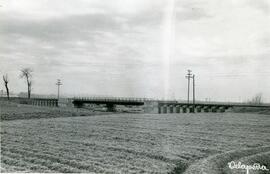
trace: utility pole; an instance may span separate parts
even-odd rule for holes
[[[194,73],[192,78],[193,80],[193,112],[195,112],[195,76]]]
[[[190,86],[190,78],[192,78],[192,74],[190,73],[193,71],[189,70],[188,69],[188,73],[186,77],[188,80],[188,90],[187,101],[189,105],[189,100]]]
[[[60,91],[60,86],[62,85],[64,84],[62,84],[60,79],[57,79],[57,83],[56,84],[58,87],[58,93],[57,98],[59,101]]]

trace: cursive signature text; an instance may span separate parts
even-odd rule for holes
[[[232,169],[244,169],[248,172],[246,173],[249,174],[249,170],[262,170],[269,171],[269,169],[267,169],[267,167],[263,165],[261,165],[258,163],[254,163],[253,165],[249,165],[243,164],[240,162],[237,163],[233,161],[232,161],[228,163],[229,168]]]

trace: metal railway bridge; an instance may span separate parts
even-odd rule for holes
[[[252,107],[269,108],[270,110],[270,105],[260,105],[237,103],[207,102],[198,102],[194,104],[185,102],[157,100],[144,98],[122,98],[110,97],[106,98],[100,97],[93,97],[89,98],[75,98],[71,99],[73,105],[78,108],[83,107],[84,104],[101,104],[106,105],[108,111],[115,111],[115,109],[116,105],[133,106],[142,106],[143,109],[145,113],[183,113],[196,112],[194,113],[201,112],[224,112],[229,109],[235,107]]]
[[[146,98],[136,98],[102,97],[78,98],[63,98],[59,100],[50,98],[35,98],[31,99],[15,97],[11,97],[10,101],[23,104],[28,104],[41,106],[54,107],[71,107],[82,108],[86,104],[91,104],[102,105],[106,106],[107,110],[108,111],[112,112],[116,111],[117,105],[128,106],[139,106],[141,111],[145,113],[187,113],[192,112],[196,113],[201,112],[224,112],[231,108],[237,108],[237,107],[241,108],[245,107],[246,108],[258,108],[270,110],[270,104],[261,104],[257,105],[253,104],[237,103],[211,102],[202,102],[198,101],[194,104],[183,101],[172,101],[158,100]],[[7,100],[6,98],[0,97],[0,100]]]
[[[150,99],[140,98],[118,98],[114,97],[106,98],[97,97],[94,97],[90,98],[73,98],[72,100],[73,106],[79,108],[83,107],[84,104],[102,104],[106,105],[108,111],[115,111],[116,104],[117,105],[132,106],[142,106],[144,105],[146,101],[150,101]]]

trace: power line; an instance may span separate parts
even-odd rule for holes
[[[270,72],[264,71],[266,72],[215,72],[214,74],[212,73],[210,74],[207,72],[202,73],[209,76],[211,76],[218,77],[216,76],[223,77],[239,77],[248,76],[256,74],[262,76],[266,76],[270,74]]]

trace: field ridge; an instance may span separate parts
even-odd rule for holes
[[[194,163],[188,167],[184,174],[195,174],[193,173],[200,174],[222,174],[225,172],[223,171],[228,171],[227,167],[227,163],[233,161],[239,160],[245,158],[245,159],[249,159],[249,157],[260,155],[267,153],[268,154],[270,150],[270,146],[262,146],[264,147],[253,148],[249,148],[242,150],[237,150],[229,151],[224,153],[213,155],[207,158],[200,160],[199,161]]]

